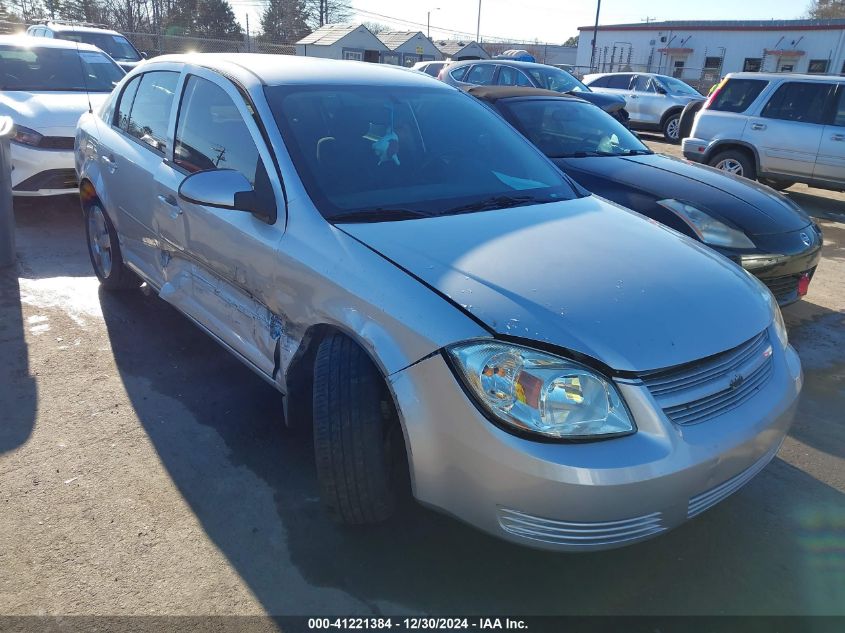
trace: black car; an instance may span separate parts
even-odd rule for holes
[[[822,237],[820,228],[791,200],[767,187],[717,170],[652,152],[633,133],[596,107],[579,99],[544,90],[476,86],[468,91],[498,111],[573,179],[586,189],[671,227],[708,245],[739,264],[766,284],[782,306],[805,295],[821,255]]]
[[[538,63],[497,59],[495,60],[478,60],[455,62],[444,68],[438,76],[440,80],[459,88],[466,89],[479,85],[518,86],[540,88],[559,93],[577,96],[599,107],[622,123],[627,125],[629,117],[624,96],[595,92],[568,72],[556,67]]]

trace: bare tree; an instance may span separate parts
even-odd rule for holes
[[[845,18],[845,0],[814,0],[808,9],[808,13],[811,18],[820,19],[828,19]]]

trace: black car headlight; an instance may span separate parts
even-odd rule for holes
[[[613,437],[634,433],[636,428],[617,388],[611,381],[595,371],[579,363],[525,347],[493,341],[473,341],[449,347],[447,353],[468,391],[489,416],[515,430],[548,438],[581,440]]]

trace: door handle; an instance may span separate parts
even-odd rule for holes
[[[117,168],[117,164],[113,157],[114,156],[110,156],[102,155],[101,160],[106,166],[109,172],[113,174]]]
[[[768,127],[764,124],[760,123],[754,123],[750,126],[752,130],[761,131],[759,130],[764,130]]]
[[[830,138],[834,141],[845,141],[845,134],[835,134]]]
[[[176,199],[171,193],[167,195],[159,194],[157,197],[159,201],[171,209],[171,217],[175,219],[175,217],[182,214],[183,212]]]

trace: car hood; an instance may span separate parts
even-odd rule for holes
[[[499,335],[540,342],[592,357],[618,371],[646,371],[696,360],[735,347],[763,330],[772,321],[766,289],[753,278],[720,255],[666,227],[591,195],[577,200],[500,210],[394,222],[337,225],[347,232],[444,295]]]
[[[722,171],[659,154],[626,157],[595,157],[556,159],[556,164],[590,190],[647,215],[653,215],[657,200],[671,198],[690,203],[735,226],[751,236],[777,234],[799,230],[811,224],[809,217],[791,200],[769,188],[750,180],[726,174]],[[579,179],[579,173],[589,175],[588,179]]]
[[[626,106],[626,101],[624,97],[618,95],[608,94],[591,91],[587,92],[583,91],[573,91],[566,94],[583,99],[599,107],[606,112],[611,113],[618,111]]]
[[[81,115],[91,107],[96,110],[108,98],[108,93],[62,92],[34,92],[9,91],[0,93],[0,113],[11,116],[16,123],[33,129],[45,135],[56,136],[74,136],[77,123]]]

